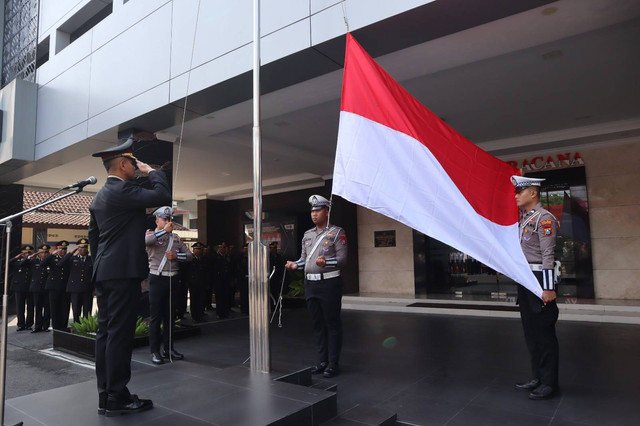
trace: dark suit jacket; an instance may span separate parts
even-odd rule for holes
[[[13,258],[9,260],[9,265],[13,272],[11,280],[11,289],[15,292],[28,292],[30,283],[30,270],[28,262],[26,259],[17,259]]]
[[[133,181],[123,181],[117,178],[110,177],[94,198],[90,210],[89,242],[93,259],[93,282],[110,280],[143,279],[148,275],[148,261],[145,246],[145,220],[147,207],[158,207],[171,204],[171,196],[164,171],[152,171],[149,175],[149,179],[154,189],[145,189]]]

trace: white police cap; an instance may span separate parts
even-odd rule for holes
[[[522,188],[532,186],[536,186],[540,187],[542,182],[547,179],[541,178],[532,178],[514,175],[515,176],[511,176],[511,181],[515,188]]]
[[[166,219],[170,219],[173,215],[174,212],[172,207],[166,206],[164,206],[159,208],[154,211],[153,215],[157,217],[161,217]]]
[[[329,208],[331,204],[329,200],[319,195],[313,195],[308,199],[312,211],[319,210],[325,207]]]

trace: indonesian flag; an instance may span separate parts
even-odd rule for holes
[[[385,72],[364,50],[351,35],[347,35],[339,131],[333,178],[333,193],[357,204],[387,216],[461,251],[519,283],[539,297],[542,291],[525,258],[519,243],[518,212],[510,176],[520,174],[518,169],[492,156],[456,132],[415,99]]]

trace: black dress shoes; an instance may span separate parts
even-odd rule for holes
[[[36,333],[44,331],[40,328],[35,328],[30,332],[32,333]]]
[[[339,373],[339,369],[337,365],[330,365],[324,370],[323,374],[323,378],[331,378],[337,376]]]
[[[145,399],[139,399],[136,395],[132,395],[130,401],[120,401],[108,399],[107,401],[105,413],[107,417],[111,417],[130,413],[134,413],[144,411],[152,408],[153,404],[151,400]]]
[[[541,400],[548,399],[553,397],[556,391],[555,387],[548,385],[542,384],[535,388],[529,395],[529,399],[536,400]]]
[[[16,331],[21,332],[19,331],[30,330],[32,329],[30,327],[22,326],[20,327],[18,327]]]
[[[534,378],[527,382],[523,383],[519,383],[515,384],[515,388],[518,390],[522,390],[531,391],[537,388],[540,384],[540,380],[536,378]]]
[[[162,351],[162,357],[165,358],[170,358],[173,360],[180,360],[184,359],[184,355],[178,352],[174,349],[170,350],[170,354],[165,350]]]
[[[328,366],[328,363],[326,362],[321,362],[311,367],[311,374],[322,374]]]
[[[151,360],[153,364],[158,365],[164,364],[164,361],[160,353],[156,352],[152,352],[151,355]]]
[[[108,393],[106,392],[99,392],[99,396],[98,413],[100,415],[104,415],[106,411],[106,407],[108,398]]]

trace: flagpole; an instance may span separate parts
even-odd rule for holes
[[[268,309],[267,247],[262,242],[262,187],[261,164],[260,98],[260,0],[253,0],[253,22],[254,27],[253,44],[253,181],[254,190],[253,201],[253,241],[250,245],[249,268],[250,344],[251,370],[266,373],[270,372],[270,361]]]

